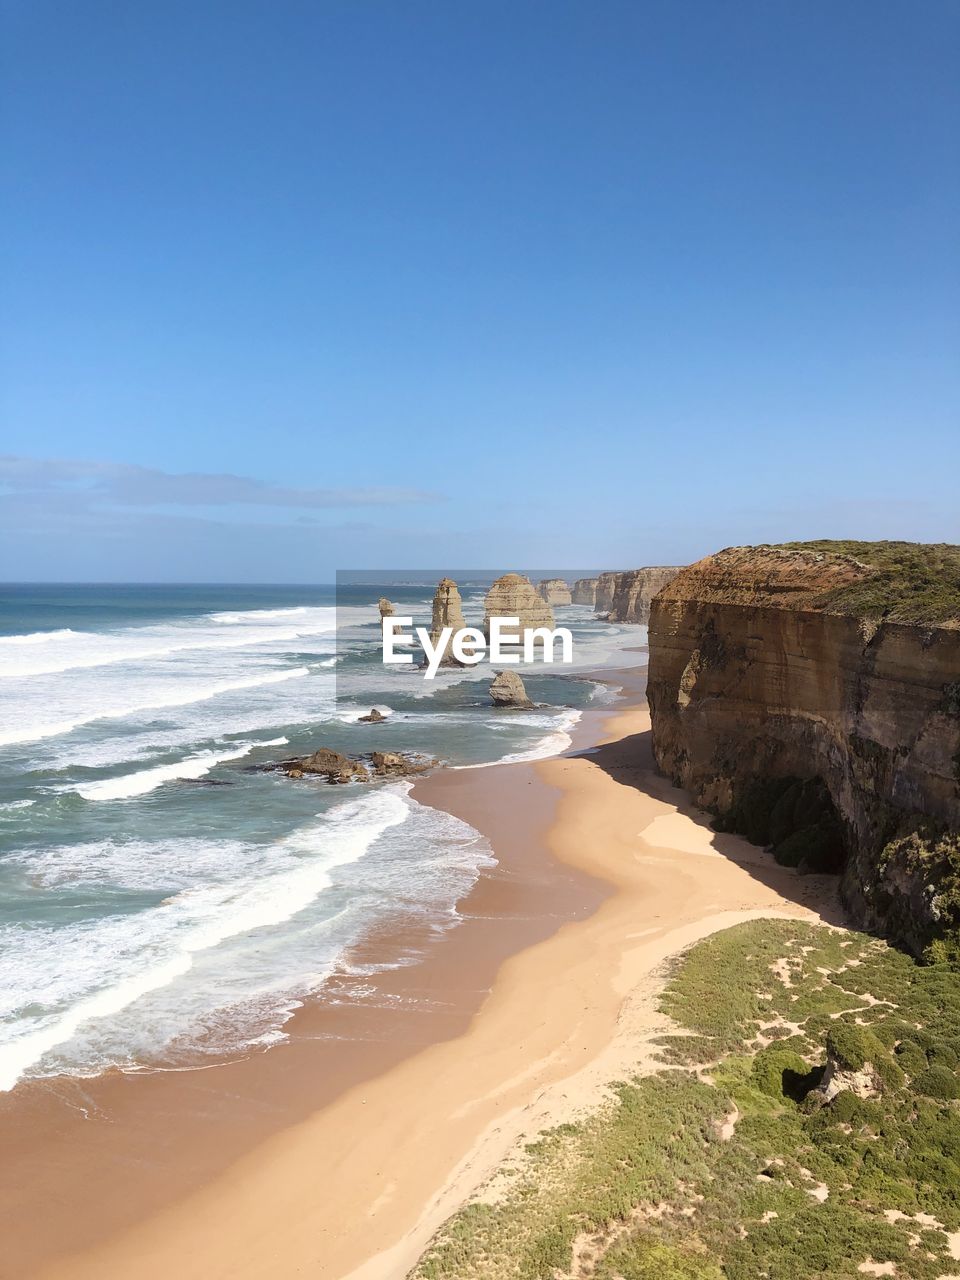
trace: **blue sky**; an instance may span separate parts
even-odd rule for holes
[[[84,3],[2,0],[3,297],[0,303],[0,578],[326,581],[337,568],[528,563],[591,567],[686,561],[728,544],[822,535],[960,540],[960,163],[960,7],[952,0],[759,0],[370,2]]]

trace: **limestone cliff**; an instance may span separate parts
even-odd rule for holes
[[[575,581],[572,591],[572,603],[576,605],[585,605],[592,608],[596,608],[598,578],[583,578]]]
[[[595,606],[597,613],[605,615],[612,605],[617,578],[621,575],[615,571],[606,571],[601,573],[596,581]]]
[[[490,617],[518,617],[520,629],[547,626],[552,628],[555,624],[552,610],[527,577],[514,573],[508,573],[495,580],[486,596],[483,630],[488,637]]]
[[[538,594],[551,606],[557,606],[568,605],[572,603],[572,597],[569,585],[563,578],[542,579],[537,586]]]
[[[612,599],[608,609],[608,621],[647,624],[650,613],[650,604],[653,598],[679,571],[679,567],[646,567],[617,574],[614,582]]]
[[[443,628],[450,627],[455,632],[464,628],[466,624],[462,610],[462,600],[456,583],[445,576],[438,584],[433,601],[430,634],[431,645],[436,646]],[[440,661],[440,666],[455,667],[462,665],[452,654],[449,642]]]
[[[727,549],[680,571],[651,603],[649,689],[654,753],[659,767],[718,817],[717,825],[771,846],[779,861],[841,872],[841,893],[858,923],[881,930],[918,953],[955,954],[960,940],[960,548],[906,544],[816,543]]]

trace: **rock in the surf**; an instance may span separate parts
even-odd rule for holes
[[[329,748],[321,748],[310,755],[282,762],[277,767],[289,776],[295,778],[310,776],[324,777],[330,784],[344,784],[353,781],[367,781],[369,776],[365,767],[361,762]]]
[[[494,704],[499,707],[531,708],[533,704],[527,695],[522,679],[515,671],[503,670],[496,675],[490,686],[490,697]]]

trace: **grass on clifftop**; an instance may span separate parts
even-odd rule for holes
[[[877,571],[863,582],[826,593],[816,602],[819,606],[845,614],[896,621],[933,623],[960,620],[960,546],[945,543],[931,544],[886,541],[870,542],[823,540],[777,544],[782,549],[812,552],[834,557],[851,558]]]
[[[612,1099],[580,1121],[544,1133],[500,1173],[491,1188],[447,1223],[411,1275],[417,1280],[656,1280],[861,1280],[864,1264],[905,1280],[933,1280],[960,1270],[950,1255],[946,1232],[960,1229],[960,974],[948,965],[917,966],[910,958],[863,934],[828,930],[799,922],[759,921],[732,928],[698,944],[679,964],[661,1002],[683,1032],[663,1039],[664,1070],[616,1085]],[[879,1094],[864,1099],[845,1089],[827,1104],[814,1091],[822,1079],[828,1041],[833,1061],[852,1071],[872,1062]]]

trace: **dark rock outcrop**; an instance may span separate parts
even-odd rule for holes
[[[276,765],[259,767],[269,769],[277,769],[292,778],[322,777],[330,784],[345,784],[351,782],[368,782],[375,778],[417,776],[436,766],[437,760],[415,752],[372,752],[360,759],[350,757],[329,748],[321,748],[310,755],[283,761]]]
[[[366,781],[368,777],[367,770],[361,762],[329,748],[320,748],[311,755],[282,762],[277,767],[289,776],[295,778],[310,776],[324,777],[328,783],[343,784],[353,781]]]
[[[531,708],[533,704],[527,695],[522,679],[516,671],[505,670],[497,673],[490,686],[490,697],[495,705],[501,707],[508,707]]]
[[[716,826],[743,832],[790,864],[841,871],[841,892],[857,923],[882,931],[918,954],[960,955],[960,549],[889,544],[801,544],[784,547],[730,548],[680,571],[651,602],[649,692],[655,758],[661,769],[718,818]]]
[[[358,718],[358,723],[382,723],[388,718],[376,708],[372,708],[369,713]]]
[[[374,774],[379,777],[400,777],[415,776],[426,772],[436,764],[436,760],[413,753],[401,752],[373,752],[370,757]]]

